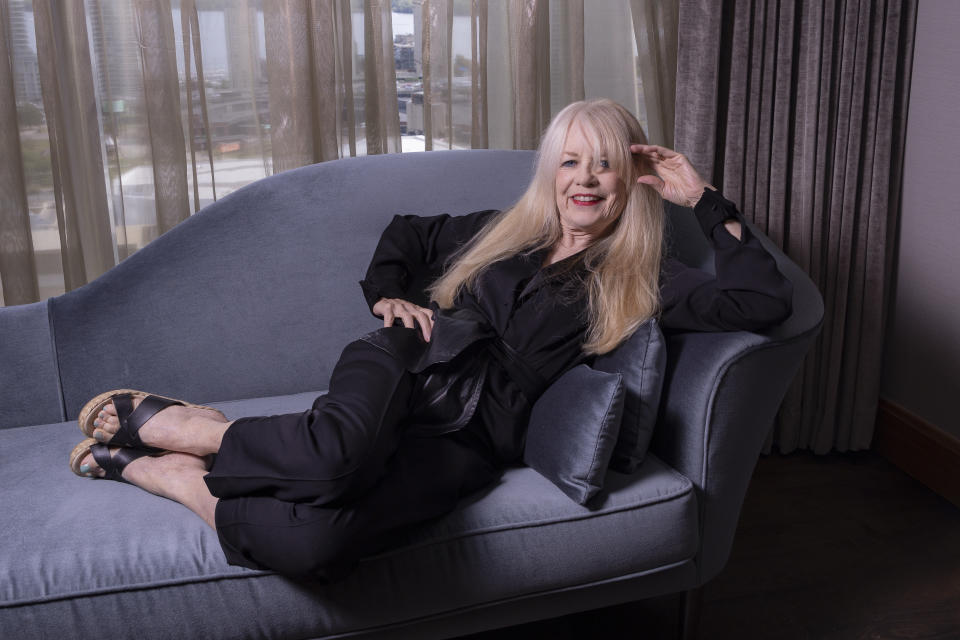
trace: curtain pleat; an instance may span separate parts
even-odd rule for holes
[[[540,135],[550,120],[549,8],[547,0],[510,0],[509,11],[509,44],[513,85],[513,148],[518,149],[535,149],[538,145]]]
[[[455,3],[451,0],[423,0],[420,6],[421,25],[420,54],[422,68],[424,149],[489,148],[488,46],[489,22],[488,4],[480,0],[471,0],[467,3]],[[465,22],[469,23],[469,50],[464,47],[467,34],[464,30],[455,32],[455,25],[465,26]]]
[[[553,64],[553,73],[550,79],[550,100],[552,112],[556,112],[571,102],[583,100],[585,96],[584,75],[585,47],[584,37],[585,25],[584,4],[582,0],[552,0],[549,5],[549,30],[550,46],[549,55]]]
[[[569,67],[568,72],[571,95],[571,101],[580,101],[585,99],[584,74],[584,60],[585,56],[584,41],[584,0],[569,0],[567,10],[569,39],[567,43],[569,47]]]
[[[421,7],[421,22],[422,26],[421,43],[422,93],[423,99],[423,130],[425,151],[433,151],[433,120],[432,116],[433,94],[432,88],[433,80],[433,67],[431,63],[434,49],[432,21],[434,13],[432,9],[433,2],[429,0],[423,0]]]
[[[395,153],[401,151],[400,130],[393,45],[391,10],[389,0],[364,0],[364,71],[366,134],[367,154]]]
[[[8,159],[0,163],[0,283],[2,287],[2,303],[8,305],[28,304],[39,300],[39,288],[33,248],[25,181],[21,159],[22,155],[13,77],[13,63],[7,30],[9,23],[9,11],[6,0],[0,0],[0,147]]]
[[[445,42],[448,53],[446,60],[446,88],[445,105],[446,109],[445,118],[448,144],[447,149],[454,149],[455,128],[453,118],[454,94],[453,74],[454,68],[454,62],[452,58],[453,28],[454,11],[453,4],[453,0],[446,0],[445,13]]]
[[[264,176],[272,174],[272,151],[267,138],[264,133],[266,124],[262,119],[258,102],[258,98],[256,89],[260,68],[258,46],[260,39],[258,29],[258,13],[255,9],[254,0],[243,0],[242,9],[246,15],[246,64],[250,71],[248,82],[252,121],[257,134],[257,139]],[[211,128],[205,123],[209,132]]]
[[[52,0],[37,0],[33,4],[41,88],[50,144],[53,178],[65,289],[69,291],[80,286],[114,265],[115,258],[109,218],[104,215],[108,211],[97,104],[95,95],[83,2],[63,5]]]
[[[136,13],[147,118],[154,183],[158,232],[164,233],[186,219],[190,213],[185,159],[186,155],[181,118],[180,93],[176,62],[174,30],[169,0],[136,0],[134,5]]]
[[[648,139],[653,143],[673,147],[674,119],[674,98],[676,91],[677,30],[679,5],[677,0],[661,0],[654,2],[647,0],[630,0],[630,7],[633,20],[642,87],[642,98],[646,118]]]
[[[314,118],[314,149],[316,161],[335,159],[340,156],[340,147],[339,134],[340,128],[338,104],[341,98],[341,93],[334,89],[338,87],[337,72],[337,24],[334,0],[313,0],[311,8],[311,37],[312,51]]]
[[[879,394],[881,348],[889,293],[895,228],[898,210],[905,113],[916,6],[913,0],[826,2],[819,3],[681,0],[676,133],[677,147],[810,275],[825,297],[824,328],[786,397],[765,450],[810,449],[817,453],[865,449],[870,446]]]
[[[123,181],[118,142],[120,138],[119,123],[113,106],[115,101],[111,75],[109,68],[100,70],[103,81],[101,103],[107,105],[102,121],[104,136],[107,140],[112,140],[113,144],[105,145],[105,159],[109,173],[116,173],[112,179],[109,190],[112,196],[114,227],[116,235],[116,248],[118,261],[127,258],[131,252],[130,239],[127,232],[126,214],[123,192]],[[89,3],[91,12],[89,16],[94,30],[101,33],[105,31],[102,1],[97,0]]]
[[[448,0],[427,0],[423,5],[422,63],[424,71],[423,78],[423,111],[425,146],[426,150],[438,149],[438,140],[443,148],[452,148],[452,141],[450,117],[452,113],[449,108],[452,102],[451,61],[451,38],[448,26],[452,17],[452,3]]]
[[[347,140],[350,157],[357,156],[356,121],[355,102],[353,88],[352,46],[352,19],[349,0],[335,0],[335,14],[340,27],[337,31],[337,94],[343,107],[338,106],[338,114],[345,113],[346,117],[338,131],[345,132],[341,139],[341,151],[343,147],[343,137]]]
[[[488,7],[486,2],[481,0],[471,0],[471,148],[489,148],[487,78]]]
[[[213,200],[217,200],[213,151],[213,147],[207,106],[201,45],[199,30],[199,18],[195,0],[181,0],[181,29],[183,45],[185,94],[187,99],[187,121],[194,201],[193,211],[198,211],[202,206],[200,199],[196,152],[198,134],[195,125],[193,97],[195,87],[200,99],[200,120],[204,134],[203,140],[207,153],[212,195]],[[196,81],[191,71],[191,57],[196,74]]]
[[[265,41],[270,103],[270,134],[274,172],[280,172],[313,163],[315,159],[312,109],[313,99],[311,64],[310,6],[301,0],[272,0],[265,5],[264,15]]]

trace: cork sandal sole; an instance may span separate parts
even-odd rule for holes
[[[220,412],[212,407],[190,403],[185,401],[131,389],[116,389],[98,395],[86,403],[80,412],[78,419],[80,430],[88,437],[93,437],[94,427],[93,422],[106,405],[111,403],[116,396],[123,394],[129,394],[135,399],[142,400],[150,396],[177,403],[189,408],[203,409]]]

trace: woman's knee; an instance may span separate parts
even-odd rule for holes
[[[338,516],[339,510],[291,504],[269,499],[250,498],[232,502],[237,504],[218,505],[217,532],[226,557],[231,564],[275,571],[288,575],[305,576],[327,580],[334,580],[348,572],[356,562],[362,552],[363,536],[349,528],[349,520]]]
[[[309,432],[316,469],[321,470],[325,478],[336,478],[352,473],[364,463],[375,449],[381,436],[381,426],[377,422],[357,415],[350,407],[331,399],[320,406],[316,406],[306,414],[306,427]]]

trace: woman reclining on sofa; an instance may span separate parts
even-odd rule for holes
[[[773,259],[741,223],[740,214],[676,152],[646,143],[640,124],[623,107],[607,100],[572,103],[558,114],[543,136],[532,183],[517,204],[505,212],[483,211],[459,217],[397,216],[385,231],[361,287],[373,313],[383,318],[384,327],[346,346],[331,377],[329,389],[306,413],[228,420],[217,410],[134,391],[109,391],[90,400],[79,415],[81,428],[88,437],[71,452],[70,467],[79,475],[123,480],[187,506],[216,530],[229,563],[330,579],[343,575],[358,558],[383,548],[397,530],[450,511],[462,496],[494,482],[505,467],[521,459],[531,406],[549,384],[574,366],[614,349],[650,318],[658,317],[665,330],[755,330],[773,325],[790,314],[791,284],[779,273]],[[717,252],[717,277],[662,258],[663,199],[692,208]]]

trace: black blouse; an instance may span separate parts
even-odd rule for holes
[[[446,379],[436,381],[435,388],[450,390],[450,376],[461,382],[455,403],[462,411],[420,419],[421,426],[437,433],[460,428],[476,414],[485,425],[495,455],[503,461],[515,460],[522,452],[525,427],[534,398],[527,399],[513,374],[495,358],[478,357],[473,351],[458,365],[450,365],[473,346],[499,340],[547,384],[584,359],[582,351],[587,324],[586,297],[581,284],[586,271],[579,253],[545,267],[546,250],[517,255],[494,264],[482,274],[474,291],[462,291],[451,310],[437,310],[430,344],[423,341],[418,331],[399,328],[380,329],[364,338],[404,361],[409,371],[420,374],[441,371]],[[744,223],[740,241],[726,231],[722,222],[731,218],[743,220],[735,206],[718,193],[707,189],[693,211],[715,250],[716,276],[687,266],[673,258],[664,258],[661,277],[661,325],[665,331],[759,330],[779,322],[791,313],[792,286],[777,268],[774,260]],[[424,289],[441,274],[450,256],[493,218],[497,211],[483,211],[461,216],[395,216],[383,234],[361,287],[370,308],[381,298],[402,298],[423,306],[430,304]],[[425,397],[420,405],[432,402]]]

